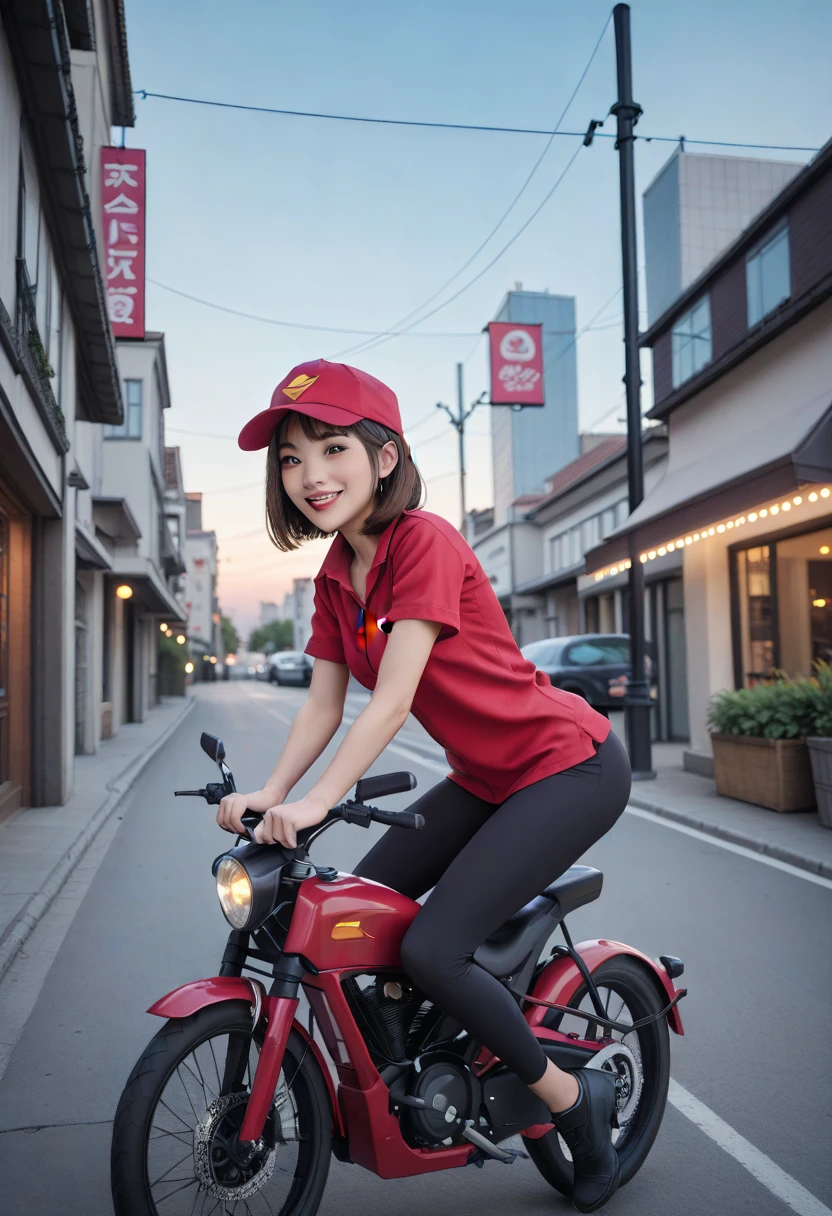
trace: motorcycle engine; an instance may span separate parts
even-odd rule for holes
[[[459,1057],[448,1051],[437,1050],[423,1054],[406,1073],[390,1086],[391,1102],[398,1111],[404,1137],[412,1147],[421,1147],[456,1142],[460,1137],[474,1109],[477,1083]]]

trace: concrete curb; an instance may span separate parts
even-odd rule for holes
[[[33,894],[7,928],[0,943],[0,982],[4,977],[19,951],[52,903],[76,866],[106,822],[122,803],[140,774],[196,705],[194,696],[187,696],[182,711],[157,740],[108,785],[109,795],[55,865],[40,890]]]
[[[726,826],[701,819],[697,815],[671,809],[645,798],[631,795],[629,805],[652,813],[659,817],[696,829],[706,834],[747,848],[753,851],[787,863],[811,873],[828,878],[832,878],[832,866],[823,861],[800,854],[782,846],[756,838]]]

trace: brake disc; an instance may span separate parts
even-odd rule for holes
[[[620,1131],[624,1130],[635,1113],[640,1099],[643,1086],[643,1076],[641,1064],[629,1047],[620,1041],[614,1041],[599,1050],[584,1067],[608,1071],[614,1076],[616,1088],[616,1107]]]
[[[224,1138],[217,1140],[218,1129],[229,1113],[239,1107],[245,1107],[249,1096],[247,1092],[239,1092],[219,1097],[211,1104],[194,1130],[194,1168],[201,1190],[207,1191],[212,1197],[229,1202],[244,1200],[260,1191],[272,1176],[275,1166],[277,1148],[267,1149],[261,1139],[250,1162],[245,1166],[237,1166],[230,1157]],[[224,1155],[223,1167],[233,1169],[243,1177],[240,1182],[223,1183],[215,1174],[214,1149],[219,1149]],[[247,1178],[250,1169],[255,1171]]]

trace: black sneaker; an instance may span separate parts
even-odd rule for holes
[[[619,1158],[611,1139],[611,1127],[617,1125],[615,1081],[611,1074],[597,1069],[572,1070],[581,1088],[580,1097],[572,1108],[553,1115],[554,1126],[570,1149],[574,1167],[573,1204],[580,1213],[595,1212],[611,1198],[618,1186],[620,1170]]]

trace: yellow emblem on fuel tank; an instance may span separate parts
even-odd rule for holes
[[[349,922],[340,922],[336,923],[331,932],[331,939],[335,941],[344,941],[361,939],[366,937],[372,939],[374,935],[371,935],[362,929],[360,925],[360,921],[351,921]]]

